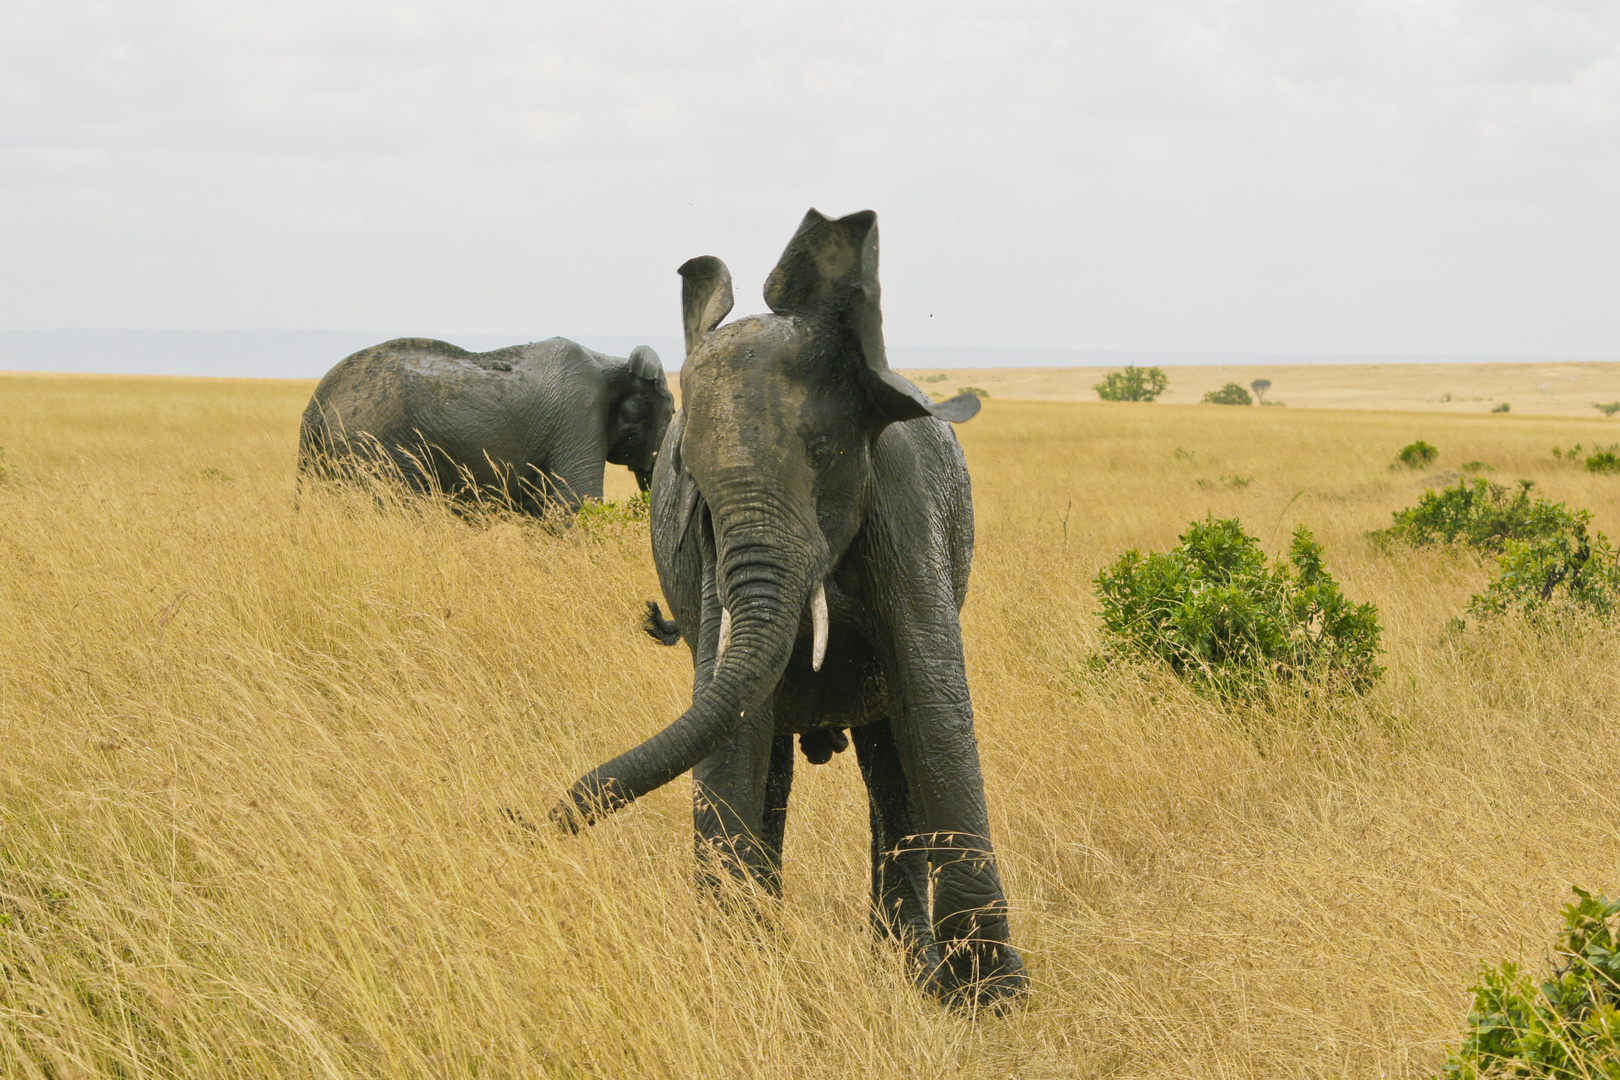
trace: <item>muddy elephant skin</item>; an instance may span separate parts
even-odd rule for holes
[[[601,499],[605,462],[629,467],[645,491],[675,406],[658,356],[644,345],[625,358],[606,356],[562,337],[476,354],[442,341],[406,338],[387,342],[350,355],[322,379],[302,417],[299,474],[341,479],[373,474],[396,475],[417,491],[438,491],[462,498],[489,498],[537,516],[554,504],[575,510],[584,499]]]
[[[1028,977],[1009,937],[1007,909],[991,841],[958,618],[967,588],[974,533],[968,473],[950,423],[971,419],[981,404],[971,394],[937,404],[887,367],[881,331],[876,217],[868,211],[833,220],[810,211],[765,285],[769,313],[718,326],[733,306],[729,271],[709,255],[682,266],[687,359],[682,371],[683,410],[669,428],[652,483],[652,534],[655,562],[676,624],[652,624],[667,641],[683,630],[694,660],[693,706],[669,727],[580,778],[551,814],[557,824],[574,831],[689,770],[694,772],[694,823],[702,878],[716,887],[728,874],[777,894],[795,734],[812,761],[825,760],[851,733],[870,800],[873,926],[905,948],[925,989],[957,1005],[996,1007],[1027,989]]]

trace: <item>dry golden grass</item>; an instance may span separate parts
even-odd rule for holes
[[[1479,560],[1433,553],[1383,556],[1362,537],[1420,492],[1423,476],[1387,468],[1399,446],[1421,436],[1443,450],[1436,472],[1476,458],[1596,513],[1598,527],[1620,533],[1619,482],[1554,463],[1549,447],[1605,436],[1604,420],[992,401],[961,433],[975,480],[980,544],[964,630],[998,848],[1036,991],[1016,1013],[974,1023],[911,992],[896,959],[865,936],[866,809],[852,755],[801,770],[788,830],[786,900],[758,924],[727,920],[693,892],[685,780],[574,839],[504,825],[503,806],[539,813],[580,771],[674,718],[690,690],[685,649],[660,649],[635,629],[642,599],[657,595],[644,533],[634,526],[554,531],[499,515],[469,523],[436,507],[314,492],[294,506],[294,434],[310,383],[6,376],[0,379],[0,915],[0,1074],[9,1077],[693,1077],[1428,1076],[1460,1034],[1468,984],[1481,960],[1542,963],[1571,882],[1616,892],[1620,650],[1609,632],[1541,640],[1512,625],[1443,632],[1488,574]],[[1387,679],[1364,703],[1246,715],[1196,697],[1161,678],[1081,677],[1082,658],[1099,646],[1089,578],[1125,546],[1163,547],[1202,514],[1237,515],[1275,552],[1298,522],[1313,528],[1348,595],[1379,604],[1386,630]]]

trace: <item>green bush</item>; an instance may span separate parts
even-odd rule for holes
[[[1202,399],[1203,403],[1226,405],[1253,405],[1253,399],[1249,391],[1239,384],[1234,382],[1228,382],[1219,389],[1206,392]]]
[[[575,524],[590,532],[601,528],[650,521],[650,493],[639,492],[622,502],[584,500],[575,517]]]
[[[958,387],[958,394],[972,394],[982,399],[991,397],[989,392],[981,388],[968,386],[970,387]]]
[[[1515,610],[1539,617],[1584,613],[1604,618],[1613,614],[1620,599],[1620,569],[1616,565],[1616,553],[1602,533],[1588,534],[1589,512],[1537,499],[1533,505],[1525,538],[1506,540],[1496,576],[1484,592],[1471,598],[1469,612],[1483,617]]]
[[[1483,970],[1473,990],[1474,1002],[1467,1019],[1469,1030],[1460,1048],[1450,1055],[1440,1075],[1447,1080],[1482,1080],[1487,1077],[1548,1078],[1620,1077],[1620,937],[1616,924],[1620,903],[1576,889],[1578,902],[1564,907],[1564,929],[1557,942],[1551,980],[1537,985],[1512,962]]]
[[[1438,449],[1424,440],[1418,440],[1403,448],[1398,455],[1398,460],[1409,468],[1416,469],[1426,468],[1435,461],[1438,455]]]
[[[1608,403],[1594,403],[1593,407],[1603,413],[1603,415],[1611,417],[1620,412],[1620,400]]]
[[[1280,559],[1269,567],[1256,539],[1246,534],[1239,520],[1210,518],[1190,525],[1179,546],[1167,553],[1126,552],[1094,579],[1109,649],[1101,661],[1121,657],[1161,662],[1196,687],[1226,696],[1250,696],[1278,682],[1309,680],[1336,690],[1362,690],[1379,678],[1380,629],[1375,606],[1348,602],[1323,566],[1322,550],[1303,526],[1295,531],[1287,562]]]
[[[1613,450],[1604,450],[1589,456],[1585,460],[1585,468],[1589,471],[1599,473],[1607,473],[1620,472],[1620,459]]]
[[[1168,388],[1168,378],[1158,366],[1144,368],[1128,365],[1123,371],[1108,373],[1103,381],[1093,386],[1100,399],[1106,401],[1152,401]]]
[[[1511,406],[1509,402],[1502,402],[1492,407],[1490,411],[1493,413],[1509,413],[1511,410]]]
[[[1520,480],[1517,492],[1481,478],[1460,480],[1454,487],[1424,491],[1417,505],[1394,512],[1392,524],[1386,529],[1370,532],[1368,536],[1386,548],[1395,543],[1423,546],[1434,543],[1461,543],[1487,551],[1500,552],[1507,540],[1535,536],[1534,507],[1545,500],[1531,500],[1532,481]]]

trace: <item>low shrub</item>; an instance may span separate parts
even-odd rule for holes
[[[1593,407],[1605,415],[1611,417],[1620,412],[1620,401],[1605,403],[1594,403]]]
[[[1488,1077],[1549,1078],[1620,1077],[1620,928],[1616,925],[1620,902],[1576,888],[1577,902],[1564,908],[1564,928],[1556,944],[1551,980],[1538,984],[1511,963],[1483,970],[1473,989],[1474,1001],[1467,1018],[1468,1032],[1461,1046],[1449,1056],[1440,1075],[1446,1080],[1481,1080]]]
[[[1106,401],[1152,401],[1168,388],[1168,378],[1160,367],[1140,367],[1129,365],[1122,371],[1108,373],[1103,381],[1093,386],[1100,399]]]
[[[1398,542],[1418,547],[1436,543],[1460,543],[1487,551],[1500,552],[1507,540],[1535,535],[1533,522],[1536,504],[1545,504],[1543,500],[1531,500],[1532,481],[1521,480],[1516,492],[1478,477],[1461,480],[1453,487],[1425,491],[1416,505],[1393,513],[1392,523],[1387,529],[1371,531],[1368,536],[1385,548]]]
[[[981,388],[968,386],[970,387],[958,387],[958,394],[972,394],[982,399],[991,397],[989,392]]]
[[[588,531],[634,523],[644,523],[650,520],[650,493],[639,492],[622,502],[585,500],[575,516],[575,524]]]
[[[1508,413],[1512,410],[1509,402],[1501,402],[1490,409],[1491,413]]]
[[[1620,459],[1613,450],[1604,450],[1589,456],[1585,460],[1585,467],[1588,471],[1598,473],[1609,473],[1620,472]]]
[[[1426,468],[1434,462],[1438,456],[1438,449],[1424,440],[1417,440],[1403,448],[1398,455],[1398,460],[1409,468],[1416,469]]]
[[[1226,405],[1253,405],[1253,399],[1249,391],[1239,384],[1234,382],[1229,382],[1219,389],[1207,392],[1203,397],[1203,403]]]
[[[1473,596],[1468,609],[1473,614],[1486,617],[1517,611],[1542,619],[1579,613],[1604,618],[1614,613],[1620,598],[1620,574],[1615,551],[1602,533],[1588,534],[1589,512],[1537,499],[1534,503],[1525,538],[1506,540],[1496,576],[1483,593]]]
[[[1100,662],[1123,657],[1161,663],[1196,687],[1225,696],[1252,696],[1279,682],[1308,680],[1334,690],[1362,690],[1379,678],[1380,629],[1375,605],[1350,603],[1323,565],[1322,549],[1303,526],[1295,531],[1288,557],[1269,566],[1256,538],[1246,534],[1239,520],[1210,518],[1191,524],[1175,549],[1162,554],[1127,551],[1094,579],[1109,648]]]

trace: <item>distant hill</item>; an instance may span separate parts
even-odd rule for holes
[[[397,336],[426,336],[407,328],[404,332],[293,330],[33,330],[0,332],[0,371],[33,371],[316,379],[350,353]],[[1114,367],[1127,364],[1177,366],[1314,364],[1535,362],[1567,358],[1502,356],[1281,354],[1275,353],[1158,353],[1041,348],[888,345],[890,366],[899,369]],[[679,369],[685,348],[677,336],[568,335],[590,347],[614,355],[624,355],[643,343],[656,349],[668,370]],[[476,352],[547,338],[546,333],[502,335],[480,334],[445,335],[445,339]]]

